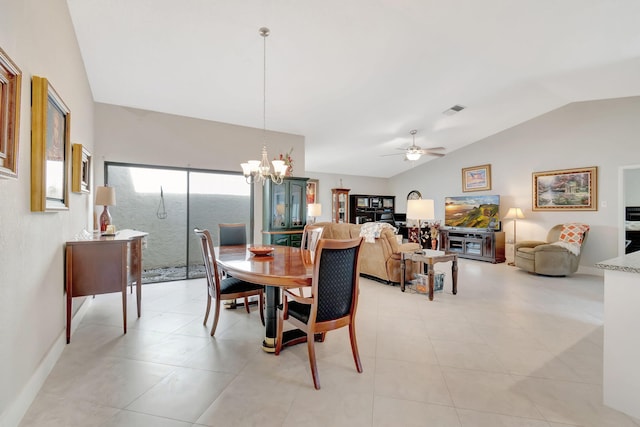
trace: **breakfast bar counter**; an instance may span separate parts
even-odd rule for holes
[[[640,328],[640,311],[638,307],[640,303],[640,251],[597,263],[595,266],[604,270],[604,341],[603,364],[603,404],[626,413],[640,419],[640,341],[636,338],[637,332]]]

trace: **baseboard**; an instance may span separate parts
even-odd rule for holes
[[[580,265],[577,272],[581,274],[592,275],[604,277],[604,270],[599,268]]]
[[[55,341],[50,350],[44,355],[43,359],[21,391],[14,400],[0,416],[0,427],[17,427],[35,399],[45,381],[62,354],[66,344],[66,331],[64,328],[61,333]],[[71,331],[75,331],[77,327],[88,310],[91,299],[86,297],[72,319]]]

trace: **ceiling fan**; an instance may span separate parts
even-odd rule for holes
[[[419,159],[423,155],[429,155],[438,157],[442,157],[446,154],[435,151],[436,150],[442,150],[446,148],[442,147],[432,147],[423,149],[415,144],[415,135],[417,134],[417,130],[411,130],[410,133],[413,137],[413,141],[412,145],[406,148],[396,148],[399,150],[403,150],[405,153],[398,153],[383,155],[384,156],[390,156],[395,155],[404,154],[405,158],[405,161],[415,161]]]

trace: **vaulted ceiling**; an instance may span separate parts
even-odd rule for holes
[[[67,0],[95,101],[259,128],[263,127],[263,40],[257,30],[264,25],[272,30],[267,42],[266,128],[305,136],[306,171],[384,177],[390,177],[436,157],[424,156],[417,162],[404,161],[401,150],[411,144],[410,129],[417,129],[416,144],[424,148],[442,145],[447,153],[571,102],[640,95],[640,2],[636,0],[332,0],[317,1],[259,0]],[[450,116],[442,112],[457,104],[467,108]]]

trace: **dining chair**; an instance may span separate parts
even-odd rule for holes
[[[258,296],[260,316],[263,325],[265,324],[263,311],[264,299],[264,290],[263,286],[238,279],[234,277],[221,278],[216,261],[215,254],[210,233],[208,230],[195,228],[194,232],[200,238],[202,255],[203,256],[208,288],[208,295],[206,312],[203,324],[206,325],[210,312],[212,299],[215,300],[215,310],[213,322],[210,335],[214,336],[217,326],[219,318],[221,300],[235,300],[237,298],[244,298],[247,313],[251,313],[248,302],[248,296]]]
[[[246,224],[242,223],[219,223],[219,246],[236,245],[247,245],[246,228]]]
[[[310,252],[314,253],[319,242],[322,236],[324,230],[324,226],[318,226],[314,224],[305,225],[301,239],[301,249],[310,251]]]
[[[316,334],[322,334],[323,339],[327,331],[348,326],[352,352],[357,371],[362,373],[362,367],[357,346],[355,320],[359,290],[359,254],[363,238],[344,240],[321,239],[316,249],[310,297],[302,297],[284,288],[282,305],[278,307],[277,337],[275,354],[279,355],[282,347],[284,319],[306,333],[309,361],[315,389],[320,389],[320,385],[315,354],[314,339]]]

